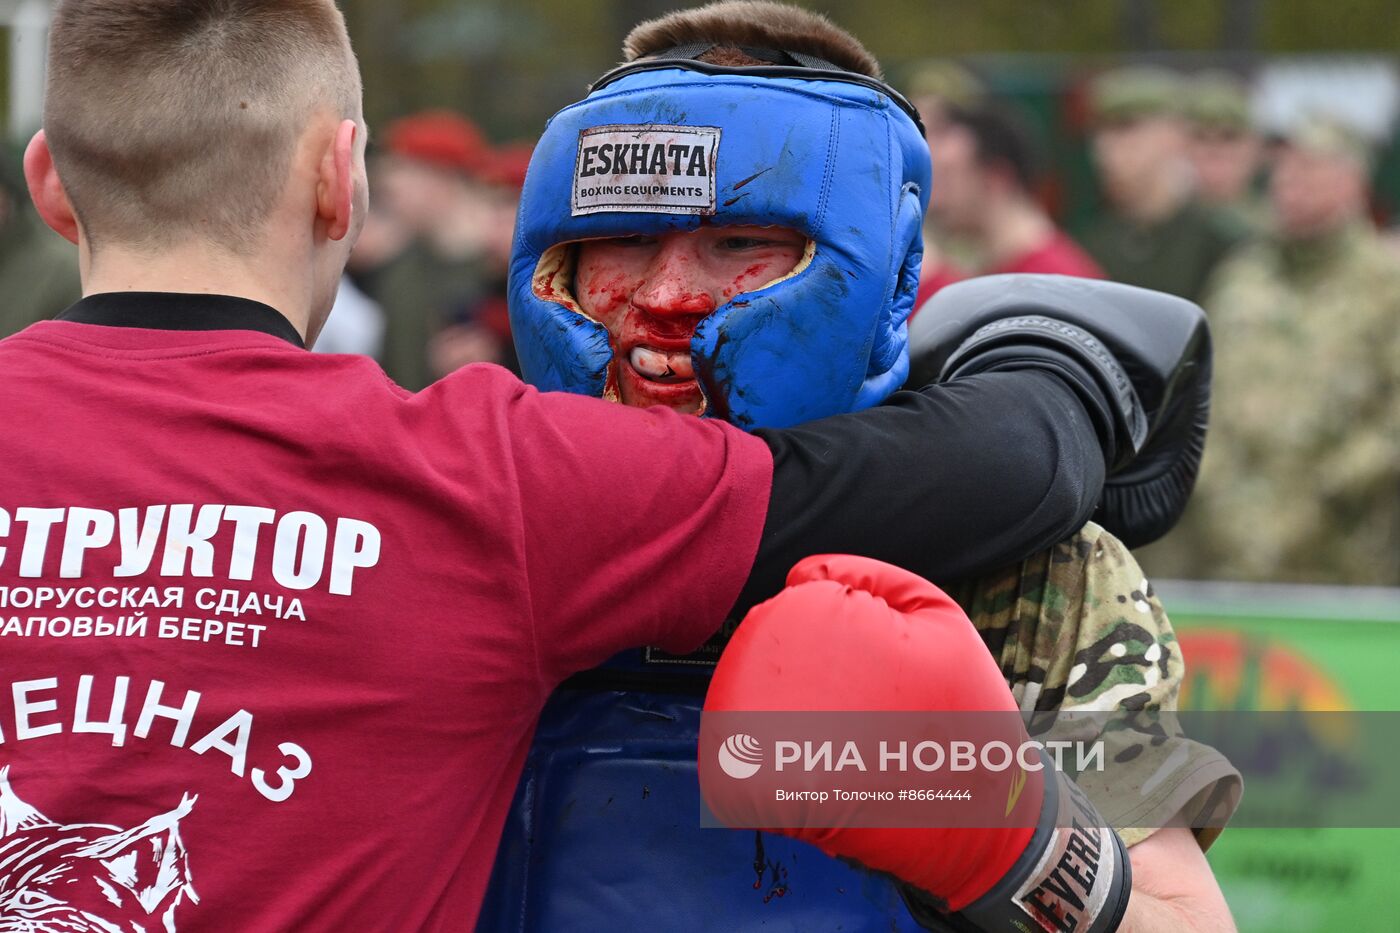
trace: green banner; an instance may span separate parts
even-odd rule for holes
[[[1400,711],[1400,590],[1182,584],[1167,582],[1158,588],[1178,634],[1187,668],[1181,708],[1201,710],[1321,710]],[[1400,829],[1235,829],[1226,831],[1208,855],[1242,933],[1319,933],[1337,930],[1400,929],[1394,866],[1400,865]],[[1396,805],[1400,807],[1400,779],[1397,775]],[[1251,775],[1251,784],[1267,779]]]

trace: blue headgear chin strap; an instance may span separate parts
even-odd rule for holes
[[[706,413],[746,428],[779,427],[874,405],[903,384],[908,372],[906,320],[915,299],[922,253],[921,229],[930,189],[930,158],[917,117],[904,99],[880,82],[796,55],[802,66],[718,67],[683,58],[650,59],[621,67],[600,80],[586,99],[555,114],[534,151],[521,199],[510,274],[510,312],[519,359],[526,380],[540,388],[616,398],[615,363],[606,328],[583,313],[571,294],[574,244],[579,240],[693,230],[703,225],[761,225],[794,228],[810,238],[806,254],[792,274],[734,298],[702,320],[690,344],[696,372],[706,399]]]

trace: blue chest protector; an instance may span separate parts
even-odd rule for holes
[[[794,933],[919,931],[889,879],[831,858],[805,843],[754,831],[701,828],[696,758],[706,665],[645,661],[646,653],[638,650],[557,690],[544,710],[508,819],[477,931],[481,933],[622,933],[626,931],[754,931]]]
[[[746,427],[779,427],[874,405],[903,383],[908,371],[906,321],[916,292],[930,177],[927,146],[906,102],[877,81],[809,68],[724,69],[682,62],[626,67],[601,80],[587,99],[556,114],[536,147],[522,195],[511,269],[510,304],[517,349],[526,380],[540,388],[615,398],[615,363],[605,327],[584,313],[572,296],[570,245],[587,238],[659,234],[712,224],[784,226],[808,235],[808,256],[791,275],[729,301],[700,323],[690,346],[709,415]],[[917,930],[891,882],[786,838],[749,831],[702,829],[696,754],[703,694],[718,642],[691,659],[666,658],[654,651],[633,651],[557,690],[544,710],[508,820],[478,928],[479,933],[592,933],[663,930],[866,931]]]

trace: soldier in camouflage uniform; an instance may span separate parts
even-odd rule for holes
[[[1213,207],[1234,219],[1252,234],[1264,232],[1268,216],[1267,202],[1254,185],[1262,167],[1263,141],[1252,125],[1247,88],[1240,79],[1227,72],[1208,71],[1192,76],[1187,83],[1182,108],[1189,135],[1187,153],[1193,169],[1197,197],[1203,204]]]
[[[1355,132],[1335,121],[1313,116],[1294,130],[1278,151],[1270,190],[1277,223],[1274,235],[1235,254],[1213,280],[1207,300],[1215,335],[1215,390],[1211,433],[1195,498],[1182,527],[1165,542],[1172,552],[1162,556],[1171,573],[1234,579],[1351,584],[1400,585],[1400,265],[1384,248],[1366,214],[1369,161],[1365,143]]]
[[[1092,522],[1074,536],[1003,571],[945,587],[947,592],[964,608],[998,663],[1022,712],[1115,713],[1174,711],[1184,674],[1184,662],[1168,617],[1136,560],[1122,542]],[[1239,798],[1239,773],[1216,752],[1176,736],[1169,738],[1153,727],[1150,719],[1139,728],[1117,728],[1103,734],[1109,766],[1102,776],[1084,772],[1076,779],[1130,848],[1152,835],[1156,827],[1179,813],[1196,822],[1197,837],[1204,848],[1213,842]],[[1114,717],[1114,726],[1132,726],[1128,720]]]
[[[1187,134],[1180,107],[1186,87],[1179,77],[1163,69],[1140,67],[1106,73],[1093,84],[1091,99],[1094,120],[1093,153],[1107,203],[1102,213],[1083,231],[1079,241],[1112,280],[1161,291],[1198,301],[1208,278],[1221,259],[1249,233],[1240,221],[1196,199],[1190,165],[1186,157]]]

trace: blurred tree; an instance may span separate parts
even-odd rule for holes
[[[575,81],[571,92],[564,91],[576,71],[571,59],[595,60],[599,52],[591,38],[603,35],[595,23],[607,10],[607,4],[568,4],[555,2],[487,0],[341,0],[365,75],[367,116],[373,125],[412,111],[432,107],[449,107],[465,111],[498,139],[535,133],[552,110],[576,95],[584,80]],[[594,70],[590,63],[581,73],[591,74]]]
[[[1231,11],[1248,5],[1237,2],[1222,3],[1218,0],[1178,0],[1172,3],[1156,4],[1159,43],[1157,49],[1181,49],[1200,50],[1229,47],[1225,44],[1225,25]]]
[[[965,55],[986,52],[1010,51],[1035,53],[1104,51],[1118,45],[1118,9],[1124,0],[983,0],[974,8],[959,0],[886,0],[864,4],[855,0],[831,0],[804,5],[819,9],[858,35],[889,66],[903,60],[933,55]]]
[[[1258,5],[1261,49],[1270,52],[1285,52],[1361,50],[1393,53],[1400,44],[1400,17],[1392,0],[1275,0]]]
[[[1225,6],[1221,31],[1221,44],[1223,48],[1241,50],[1254,48],[1257,42],[1258,28],[1258,0],[1234,0]]]

